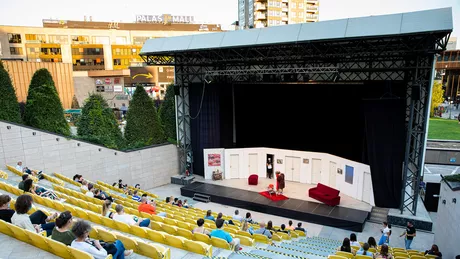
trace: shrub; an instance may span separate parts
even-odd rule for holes
[[[104,145],[110,148],[118,148],[122,145],[123,141],[121,132],[114,114],[105,99],[99,94],[91,94],[83,106],[81,115],[77,122],[77,135],[82,139]]]
[[[172,142],[176,140],[176,125],[175,102],[175,98],[174,87],[173,85],[169,85],[166,90],[165,98],[160,108],[159,113],[160,121],[163,127],[164,133],[168,140]]]
[[[134,143],[145,143],[145,145],[157,144],[165,142],[165,137],[157,113],[154,102],[147,94],[142,86],[137,85],[126,116],[126,120],[125,137],[128,145],[134,145]]]
[[[74,94],[72,101],[71,108],[74,109],[79,109],[80,107],[77,99],[75,95]]]
[[[31,82],[28,93],[24,115],[24,121],[26,125],[55,133],[66,135],[70,135],[70,128],[64,116],[64,111],[59,97],[55,88],[53,79],[46,69],[39,69],[34,75]]]
[[[0,60],[0,119],[3,120],[17,123],[21,123],[21,115],[17,98],[16,94],[11,81],[10,77],[8,73],[3,66],[2,62]]]

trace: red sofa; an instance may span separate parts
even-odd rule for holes
[[[316,187],[309,189],[309,197],[313,198],[326,204],[330,206],[334,206],[339,205],[340,201],[340,197],[339,195],[340,191],[332,188],[328,186],[318,183]]]
[[[252,174],[254,175],[250,175],[248,179],[248,184],[251,185],[258,185],[258,175]]]

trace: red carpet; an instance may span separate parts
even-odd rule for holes
[[[266,191],[258,193],[265,197],[273,201],[280,201],[289,199],[289,198],[283,195],[271,195],[267,192],[269,191]]]

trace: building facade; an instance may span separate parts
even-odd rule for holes
[[[444,91],[444,95],[446,99],[455,103],[460,103],[460,50],[447,50],[437,57],[436,68],[436,77],[442,81]]]
[[[148,90],[154,90],[162,100],[167,86],[174,81],[174,75],[167,74],[174,68],[168,67],[155,67],[156,72],[139,76],[136,81],[131,79],[131,68],[145,67],[145,65],[139,54],[144,43],[149,39],[222,31],[221,26],[216,24],[192,24],[194,18],[189,16],[185,17],[166,15],[159,16],[151,15],[137,15],[135,23],[126,23],[83,21],[51,20],[43,20],[43,27],[0,26],[0,59],[45,63],[58,63],[71,64],[72,73],[75,79],[75,92],[80,94],[84,90],[79,88],[83,82],[85,94],[89,92],[106,92],[126,94],[125,88],[132,88],[135,84],[140,83]],[[126,98],[117,95],[113,100]],[[89,81],[93,87],[88,88]],[[110,80],[111,84],[104,84]],[[99,71],[95,76],[94,71]]]
[[[319,21],[319,0],[239,0],[238,7],[239,29],[255,28],[260,28],[272,26]]]

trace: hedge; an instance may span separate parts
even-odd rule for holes
[[[165,98],[159,110],[160,121],[163,127],[164,133],[167,139],[171,141],[172,140],[176,140],[176,123],[175,102],[175,98],[174,85],[169,85],[166,90]]]
[[[17,98],[14,87],[13,86],[10,77],[8,73],[3,66],[2,62],[0,60],[0,108],[0,119],[3,120],[18,123],[22,123],[21,115]]]

